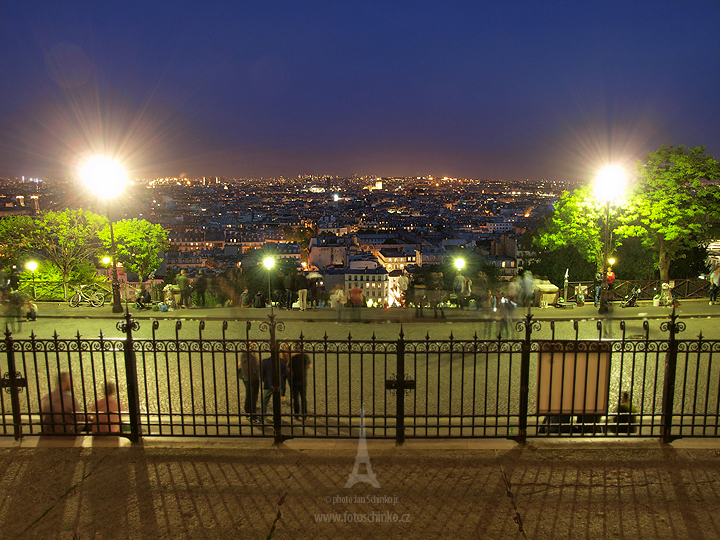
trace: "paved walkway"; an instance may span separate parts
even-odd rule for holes
[[[246,539],[361,538],[596,539],[720,539],[720,439],[680,441],[666,447],[653,440],[553,441],[544,439],[522,447],[508,441],[409,441],[403,448],[384,441],[368,441],[365,464],[355,471],[359,441],[291,441],[274,448],[266,441],[152,440],[133,446],[115,441],[84,438],[46,441],[29,437],[22,445],[0,438],[0,538],[241,538]],[[366,481],[371,473],[379,488]],[[347,488],[349,479],[361,480]]]
[[[471,321],[492,315],[475,310],[448,308],[437,312],[437,317],[432,309],[424,309],[421,318],[415,308],[392,308],[388,309],[364,308],[361,312],[362,322],[368,323],[389,321],[394,322],[424,322]],[[266,319],[270,312],[268,308],[204,307],[188,309],[180,309],[167,312],[134,309],[129,305],[130,311],[136,319],[165,318],[219,320],[251,320]],[[39,305],[40,317],[47,318],[112,319],[123,316],[112,312],[111,304],[106,303],[102,308],[94,308],[87,306],[72,308],[65,302],[44,302]],[[591,302],[581,307],[565,308],[532,308],[533,320],[603,319]],[[651,319],[667,317],[672,312],[671,308],[653,306],[647,301],[637,307],[629,308],[621,308],[617,304],[613,311],[613,317],[626,320]],[[277,319],[288,320],[321,321],[336,321],[336,311],[331,308],[318,308],[302,312],[297,310],[274,309]],[[720,317],[720,303],[711,307],[706,299],[683,300],[675,312],[683,318],[697,317]],[[352,310],[346,309],[343,313],[343,321],[350,322]],[[526,313],[518,308],[515,312],[515,320]]]

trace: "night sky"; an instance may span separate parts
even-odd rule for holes
[[[214,175],[244,177],[308,174],[432,175],[473,178],[576,180],[590,178],[605,162],[630,163],[662,145],[706,145],[708,153],[720,159],[720,1],[551,1],[536,2],[368,1],[280,2],[206,1],[0,1],[0,176],[74,176],[79,160],[90,153],[105,153],[122,161],[133,177]]]

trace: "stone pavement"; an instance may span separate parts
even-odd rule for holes
[[[403,448],[386,441],[367,441],[369,466],[354,471],[359,441],[296,440],[273,448],[268,441],[216,440],[145,440],[144,444],[131,446],[124,442],[79,437],[64,440],[29,438],[19,444],[7,438],[0,439],[0,538],[231,538],[264,539],[345,538],[614,539],[720,539],[720,439],[678,441],[666,447],[654,440],[536,440],[524,446],[502,440],[411,440]],[[346,489],[352,474],[373,474],[379,487],[361,481]]]
[[[429,308],[424,309],[421,318],[415,308],[392,308],[388,309],[366,308],[361,310],[363,323],[390,321],[394,323],[407,322],[440,323],[450,321],[470,321],[489,316],[481,311],[455,308],[447,308],[443,309],[444,318]],[[130,312],[138,319],[163,318],[221,320],[249,320],[266,319],[270,308],[204,307],[195,307],[191,309],[180,309],[167,312],[134,309],[129,305]],[[108,302],[102,308],[94,308],[87,306],[72,308],[65,302],[41,302],[39,306],[40,318],[71,319],[118,319],[121,315],[112,313],[111,306]],[[591,302],[583,306],[563,309],[552,307],[531,309],[534,320],[602,319]],[[650,302],[641,302],[639,306],[631,308],[620,308],[617,302],[612,313],[615,318],[629,320],[665,318],[672,312],[672,308],[652,306]],[[331,308],[316,308],[308,311],[274,309],[277,319],[323,322],[335,322],[336,312]],[[676,312],[682,318],[699,317],[720,317],[720,303],[711,307],[706,299],[681,300]],[[350,322],[351,311],[347,309],[343,313],[345,322]],[[518,307],[514,315],[516,320],[526,313]]]

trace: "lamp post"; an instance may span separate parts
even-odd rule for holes
[[[121,301],[120,288],[117,271],[116,252],[113,223],[110,208],[110,200],[120,193],[127,181],[127,176],[122,166],[115,161],[105,157],[97,156],[86,161],[80,171],[80,177],[87,186],[101,198],[106,200],[110,231],[112,270],[112,292],[113,298],[112,313],[122,313],[123,309]]]
[[[273,267],[275,263],[274,258],[270,257],[266,257],[263,262],[264,266],[268,269],[268,296],[270,304],[271,310],[271,316],[274,315],[273,304],[272,300],[271,287],[271,282],[270,271]]]
[[[617,166],[609,166],[600,171],[596,179],[594,191],[597,198],[605,203],[605,227],[602,275],[602,287],[600,309],[602,310],[607,309],[607,303],[609,302],[607,277],[610,234],[609,217],[611,204],[623,194],[625,183],[625,175],[623,169]]]
[[[32,275],[33,300],[36,300],[36,296],[35,275],[35,270],[36,272],[38,266],[37,262],[33,261],[28,261],[25,265],[27,269],[31,271]]]

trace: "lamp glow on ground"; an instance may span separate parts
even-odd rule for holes
[[[80,168],[80,178],[94,193],[108,202],[108,217],[110,226],[112,269],[112,289],[113,297],[112,312],[117,313],[123,312],[120,294],[120,288],[117,271],[115,242],[112,216],[110,215],[109,206],[110,201],[122,192],[127,182],[127,176],[121,164],[109,158],[102,156],[95,156],[87,160]]]

